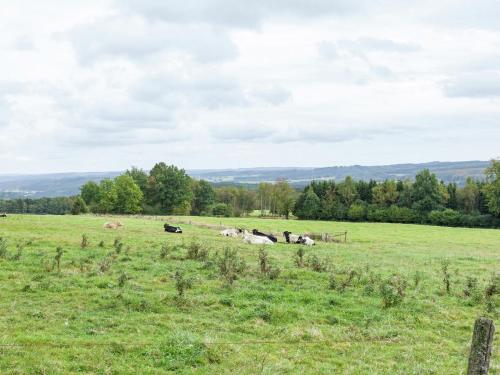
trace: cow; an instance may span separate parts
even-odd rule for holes
[[[0,217],[5,218],[7,217],[7,214],[6,213],[2,213],[1,212]]]
[[[173,233],[177,233],[181,234],[182,233],[182,229],[179,227],[172,226],[166,223],[165,222],[164,227],[165,232]]]
[[[269,235],[258,231],[257,229],[253,229],[252,232],[253,235],[255,236],[266,237],[273,242],[277,242],[277,238],[274,236],[270,234]]]
[[[250,244],[268,245],[272,245],[275,243],[271,240],[266,236],[261,236],[250,234],[248,231],[244,230],[243,233],[243,242]]]
[[[225,229],[221,231],[220,230],[220,235],[230,237],[237,237],[243,234],[243,230],[239,228],[233,229],[235,228],[228,228],[230,229]]]
[[[316,242],[309,237],[304,235],[299,237],[299,242],[297,242],[307,246],[314,246]]]
[[[118,228],[123,226],[124,225],[120,222],[106,222],[103,226],[103,228],[108,229],[118,229]]]
[[[301,236],[290,233],[292,232],[286,231],[284,233],[283,231],[283,236],[284,236],[287,243],[291,243],[296,244],[301,243],[300,240]]]

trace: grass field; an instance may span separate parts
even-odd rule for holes
[[[259,247],[243,244],[241,239],[221,238],[215,230],[182,224],[183,235],[163,233],[163,222],[141,218],[118,218],[125,226],[116,231],[102,229],[103,222],[117,218],[85,216],[11,216],[0,220],[0,236],[7,240],[7,253],[0,256],[0,374],[161,374],[165,373],[234,374],[465,374],[473,323],[480,314],[499,320],[500,297],[490,299],[489,308],[483,294],[495,271],[500,271],[500,231],[408,225],[271,220],[257,219],[178,218],[185,221],[230,225],[265,231],[320,232],[348,231],[348,244],[324,243],[305,249],[304,267],[298,267],[294,259],[299,245],[278,244],[266,248],[270,266],[282,270],[277,278],[260,273]],[[226,246],[239,249],[236,260],[244,259],[246,265],[235,271],[238,277],[231,286],[219,267]],[[490,374],[500,374],[500,339],[496,334]],[[178,297],[175,274],[179,270],[193,285]],[[398,287],[404,296],[400,302],[387,308],[383,305],[390,297],[399,298]],[[58,245],[62,248],[59,271],[55,259]],[[89,245],[81,249],[82,234],[88,235]],[[471,280],[466,289],[467,277],[477,277],[477,288]],[[121,237],[122,246],[112,246],[116,237]],[[446,292],[444,278],[450,280],[450,293]],[[446,277],[443,273],[443,264],[449,264]],[[162,246],[169,243],[161,257]]]

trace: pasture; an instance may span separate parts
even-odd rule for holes
[[[177,220],[216,224],[280,233],[287,229],[295,233],[348,231],[348,243],[319,243],[313,247],[305,247],[302,259],[296,255],[301,246],[281,243],[266,247],[263,254],[260,246],[244,244],[241,239],[220,237],[216,230],[181,224],[184,234],[164,233],[164,220],[128,217],[113,218],[89,216],[10,216],[0,220],[0,235],[7,247],[0,245],[0,374],[162,374],[166,373],[231,374],[465,374],[474,319],[481,315],[493,317],[499,327],[500,298],[496,295],[486,299],[484,290],[492,283],[492,273],[500,271],[500,231],[411,225],[271,220],[253,218],[231,219],[196,217]],[[490,374],[500,374],[500,336],[496,334]],[[120,219],[124,226],[116,230],[103,228],[104,222]]]

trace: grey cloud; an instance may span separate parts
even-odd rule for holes
[[[239,84],[235,81],[214,73],[210,78],[202,77],[197,77],[183,78],[171,75],[159,74],[151,76],[141,81],[137,86],[133,88],[133,97],[142,101],[152,101],[166,105],[172,105],[177,107],[186,106],[195,108],[200,107],[211,109],[216,109],[225,107],[246,106],[249,104],[248,100]]]
[[[233,59],[237,54],[236,47],[224,31],[216,28],[199,25],[177,25],[162,23],[148,23],[136,18],[126,18],[114,17],[88,24],[82,25],[72,30],[69,35],[79,60],[82,64],[90,64],[100,59],[113,58],[123,58],[135,60],[141,60],[157,54],[184,54],[200,62],[210,63]]]
[[[462,74],[444,83],[443,88],[444,94],[449,97],[464,97],[477,98],[500,97],[500,73],[492,71],[482,71],[484,72]]]
[[[336,143],[360,140],[367,140],[382,136],[389,136],[405,133],[414,130],[410,127],[391,126],[375,128],[344,125],[334,126],[310,126],[306,127],[298,126],[289,126],[279,129],[269,127],[264,124],[230,124],[232,125],[219,126],[211,128],[210,132],[213,138],[220,141],[227,142],[257,142],[278,144],[295,143]]]
[[[231,0],[185,0],[181,1],[171,0],[123,0],[116,3],[118,7],[122,7],[131,12],[142,14],[148,18],[170,22],[202,23],[232,27],[254,28],[259,26],[264,19],[271,17],[288,16],[303,18],[321,17],[328,15],[345,15],[360,12],[371,3],[367,0],[354,1],[346,0],[254,0],[250,3]]]

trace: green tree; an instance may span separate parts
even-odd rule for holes
[[[295,198],[296,194],[295,191],[286,180],[280,178],[273,187],[275,192],[277,207],[277,213],[280,215],[285,216],[286,219],[288,219],[290,214],[293,209],[295,202]]]
[[[89,181],[80,187],[80,195],[81,197],[87,205],[90,205],[98,203],[100,190],[99,185],[93,181]]]
[[[500,217],[500,160],[493,159],[490,166],[485,171],[487,179],[487,183],[484,188],[488,208],[493,215]]]
[[[343,204],[348,208],[356,201],[357,197],[357,191],[356,186],[352,178],[353,177],[347,176],[344,181],[340,184],[338,186],[338,192]]]
[[[77,196],[73,201],[71,209],[71,213],[74,215],[78,215],[83,213],[87,213],[89,211],[85,202],[82,198],[81,196]]]
[[[382,207],[387,207],[392,205],[396,203],[398,199],[399,194],[397,184],[394,180],[387,180],[380,184],[379,184],[373,188],[372,193],[372,199],[374,203]]]
[[[134,166],[132,166],[131,169],[126,171],[125,174],[128,175],[133,178],[134,181],[141,190],[145,196],[147,190],[148,182],[148,176],[146,172],[144,170]]]
[[[114,183],[114,187],[116,194],[116,202],[114,208],[114,212],[128,214],[133,214],[141,212],[142,208],[143,193],[132,177],[128,174],[124,174],[115,178]]]
[[[478,204],[479,190],[478,186],[472,178],[468,177],[466,181],[466,185],[462,188],[457,190],[457,198],[458,208],[467,214],[471,214],[477,212],[478,208]]]
[[[192,210],[193,215],[207,214],[210,206],[214,204],[215,200],[215,193],[214,189],[210,183],[204,180],[196,181],[193,180],[193,187],[192,187],[194,195]]]
[[[413,186],[413,197],[414,201],[413,208],[419,213],[421,217],[426,216],[429,212],[442,208],[443,196],[441,191],[440,184],[436,177],[436,175],[431,173],[427,168],[417,174]]]
[[[110,213],[114,211],[118,199],[114,181],[107,178],[100,181],[99,187],[99,200],[97,204],[97,210],[102,213]]]
[[[191,206],[192,195],[191,184],[191,179],[186,173],[184,169],[180,169],[172,165],[168,166],[162,162],[156,164],[151,171],[148,181],[148,198],[151,204],[157,204],[160,208],[162,212],[169,214],[174,213],[188,213]]]
[[[299,198],[296,203],[294,211],[294,214],[301,219],[317,219],[320,211],[321,203],[320,199],[310,186]]]

